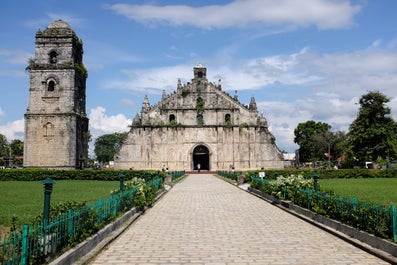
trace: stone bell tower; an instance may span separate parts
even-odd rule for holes
[[[35,57],[29,61],[28,69],[30,74],[29,102],[25,116],[24,165],[24,167],[63,169],[85,168],[88,157],[88,140],[89,136],[88,125],[88,119],[86,115],[86,84],[87,72],[82,62],[83,46],[81,41],[69,25],[60,19],[52,23],[43,31],[37,30],[36,35]]]

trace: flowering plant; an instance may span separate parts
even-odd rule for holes
[[[127,190],[134,189],[135,187],[136,190],[133,196],[133,205],[137,207],[137,208],[144,209],[145,206],[151,206],[154,202],[155,189],[149,185],[148,185],[144,179],[135,177],[132,180],[124,182],[123,186],[124,184],[123,190]],[[111,194],[116,194],[122,192],[119,188],[115,190],[111,191]]]
[[[299,190],[310,188],[314,187],[313,179],[307,179],[302,175],[296,175],[292,174],[286,177],[282,176],[283,175],[278,176],[276,180],[272,180],[268,182],[265,182],[261,189],[264,192],[272,195],[280,199],[286,199],[293,200]]]

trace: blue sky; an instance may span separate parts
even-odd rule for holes
[[[36,30],[44,30],[53,20],[62,19],[70,25],[84,44],[84,62],[89,74],[87,81],[87,114],[90,119],[90,130],[94,138],[107,133],[126,131],[136,113],[140,112],[143,99],[146,94],[153,106],[160,100],[163,89],[168,93],[175,91],[178,77],[185,83],[193,79],[193,67],[199,63],[207,67],[207,78],[212,82],[222,79],[222,89],[233,95],[238,89],[239,100],[246,105],[254,95],[260,112],[264,113],[279,149],[292,153],[298,146],[293,143],[293,132],[299,123],[311,120],[326,122],[332,126],[332,130],[347,131],[351,122],[356,118],[360,96],[370,91],[380,91],[391,99],[390,106],[394,117],[397,121],[397,19],[395,15],[397,1],[391,0],[303,0],[223,0],[117,1],[37,0],[33,1],[5,0],[0,3],[0,133],[6,135],[8,140],[23,139],[24,122],[23,117],[28,103],[29,75],[25,70],[29,58],[34,58]]]

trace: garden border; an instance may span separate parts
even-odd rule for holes
[[[397,264],[397,244],[375,236],[339,222],[318,214],[309,210],[293,204],[289,201],[281,200],[273,196],[252,188],[248,187],[246,191],[251,194],[262,199],[287,212],[338,237],[347,242],[392,264]]]
[[[135,221],[143,214],[143,212],[134,207],[128,211],[119,218],[113,222],[107,225],[95,234],[85,240],[55,259],[50,262],[49,265],[54,265],[85,264],[92,259],[104,248],[114,240],[121,234]],[[156,203],[168,190],[162,187],[157,194],[155,199]]]

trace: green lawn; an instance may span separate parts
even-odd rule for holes
[[[15,215],[18,217],[18,226],[29,222],[32,220],[43,211],[44,193],[43,184],[40,182],[14,181],[0,181],[0,192],[1,196],[0,211],[0,227],[3,226],[10,227],[12,216]],[[62,202],[71,201],[84,202],[82,201],[93,202],[100,198],[106,198],[110,195],[110,191],[119,187],[119,181],[87,181],[75,180],[71,181],[65,180],[61,181],[56,181],[56,183],[53,187],[53,191],[51,195],[51,204]]]
[[[397,206],[397,178],[365,178],[361,179],[320,179],[319,182],[320,188],[322,191],[327,190],[332,190],[338,195],[348,198],[355,197],[359,200],[362,201],[375,203],[383,205],[389,205],[393,204]]]

